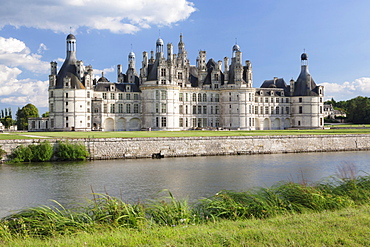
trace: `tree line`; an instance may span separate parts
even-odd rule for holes
[[[336,101],[332,98],[331,100],[325,102],[325,104],[332,104],[335,110],[340,110],[345,112],[347,116],[347,120],[345,121],[350,122],[356,124],[369,124],[370,122],[370,99],[369,97],[357,96],[357,97],[349,100],[343,101]]]

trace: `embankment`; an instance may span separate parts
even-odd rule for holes
[[[91,159],[113,159],[136,158],[151,158],[153,154],[159,154],[165,157],[204,156],[227,155],[258,154],[282,153],[319,152],[344,151],[353,151],[370,150],[370,135],[364,134],[360,135],[298,135],[276,136],[241,136],[219,137],[179,137],[157,138],[113,138],[91,139],[68,139],[69,142],[79,142],[84,143],[91,155]],[[0,140],[0,144],[9,155],[13,149],[20,145],[25,145],[36,144],[45,140],[43,139],[27,139],[22,140]],[[47,139],[51,144],[57,143],[57,139]]]

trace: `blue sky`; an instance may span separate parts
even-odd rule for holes
[[[112,0],[108,2],[97,0],[61,0],[55,1],[35,0],[31,1],[17,0],[0,0],[0,80],[0,109],[7,107],[18,108],[30,103],[35,104],[41,113],[47,111],[47,98],[48,78],[51,61],[57,61],[60,69],[65,57],[65,38],[70,31],[77,37],[77,58],[84,61],[84,65],[92,65],[97,78],[103,70],[110,81],[116,81],[116,65],[121,64],[127,69],[127,55],[132,50],[136,55],[136,67],[140,68],[142,52],[155,50],[155,42],[159,36],[167,43],[174,43],[176,53],[181,32],[191,64],[195,64],[199,50],[207,50],[207,59],[222,60],[226,56],[230,57],[232,46],[237,42],[243,53],[243,59],[252,61],[254,77],[253,86],[258,88],[264,80],[275,77],[284,78],[287,84],[291,78],[296,79],[300,71],[300,55],[305,50],[309,57],[309,69],[316,83],[325,86],[325,99],[346,100],[358,96],[370,96],[370,16],[368,12],[370,8],[370,1],[364,0],[343,1],[339,0],[279,0],[231,0],[227,1],[215,0]]]

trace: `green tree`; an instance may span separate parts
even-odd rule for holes
[[[348,121],[351,122],[358,124],[369,123],[370,123],[370,99],[366,97],[359,96],[357,97],[352,99],[348,101],[347,106]]]
[[[27,105],[20,109],[18,107],[18,110],[16,114],[17,116],[17,122],[18,130],[28,130],[28,118],[33,117],[39,117],[38,109],[32,104],[27,104]]]
[[[42,117],[49,117],[49,112],[48,111],[44,113],[43,112]]]

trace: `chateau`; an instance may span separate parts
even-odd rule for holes
[[[76,37],[70,33],[66,40],[66,58],[58,73],[57,62],[51,62],[51,72],[49,78],[49,118],[37,118],[29,119],[29,131],[91,131],[96,130],[107,131],[154,130],[223,129],[258,130],[296,128],[322,128],[324,123],[323,105],[324,87],[316,85],[308,70],[308,57],[306,53],[301,54],[301,72],[296,80],[291,80],[288,86],[282,77],[264,81],[259,89],[252,87],[253,81],[252,63],[247,59],[243,64],[241,48],[236,44],[232,47],[231,58],[225,57],[223,61],[206,60],[206,51],[200,51],[195,65],[190,64],[181,34],[176,53],[174,53],[174,46],[170,43],[166,46],[160,37],[156,42],[155,52],[143,52],[140,70],[136,68],[136,56],[132,51],[128,54],[128,68],[124,73],[122,65],[117,65],[117,82],[110,82],[103,74],[98,80],[94,78],[92,66],[86,66],[76,58]]]

